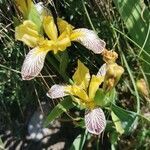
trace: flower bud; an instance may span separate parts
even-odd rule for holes
[[[123,67],[122,67],[115,63],[111,63],[113,64],[108,64],[107,68],[108,66],[104,81],[103,88],[105,91],[110,91],[118,82],[120,78],[124,71]]]
[[[117,53],[113,51],[109,51],[105,49],[103,53],[102,52],[103,58],[103,60],[108,64],[115,63],[116,59],[118,58],[118,54]]]
[[[149,90],[147,85],[144,79],[141,78],[140,80],[137,80],[136,85],[138,90],[144,97],[148,98],[149,96]]]

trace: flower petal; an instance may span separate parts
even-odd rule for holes
[[[52,99],[54,99],[59,98],[69,95],[65,93],[65,88],[66,86],[56,84],[52,86],[48,92],[47,95],[49,97]]]
[[[88,96],[85,91],[86,90],[82,89],[82,87],[74,85],[71,86],[71,85],[67,86],[66,85],[65,91],[71,95],[72,95],[79,98],[81,100],[79,101],[86,102],[88,101]]]
[[[37,76],[41,71],[43,67],[45,58],[48,51],[43,51],[38,47],[35,48],[30,51],[29,52],[26,57],[23,64],[21,72],[22,76],[22,79],[25,80],[30,80]]]
[[[42,21],[44,17],[50,15],[51,17],[51,13],[49,9],[45,7],[43,2],[39,2],[35,4],[35,7],[37,11],[40,16],[40,18]]]
[[[93,51],[96,54],[100,54],[105,48],[106,43],[98,37],[98,35],[93,31],[85,28],[81,28],[79,29],[75,29],[72,34],[71,36],[71,40],[74,41],[76,41],[80,43],[88,49]]]
[[[69,36],[74,28],[73,26],[66,21],[60,18],[57,18],[57,23],[59,30],[60,34],[62,34],[64,32],[66,32]]]
[[[58,32],[57,33],[57,28],[54,22],[54,20],[52,16],[45,16],[43,22],[43,27],[45,31],[45,32],[50,39],[53,40],[57,40]]]
[[[35,7],[37,11],[39,14],[39,15],[43,15],[44,11],[46,11],[46,7],[45,9],[43,2],[39,2],[35,4]]]
[[[76,71],[73,76],[73,81],[74,81],[76,85],[80,86],[84,89],[88,89],[87,88],[89,84],[90,76],[89,70],[79,59],[78,62],[78,66]]]
[[[87,110],[85,113],[85,124],[87,129],[90,133],[98,135],[105,129],[106,125],[106,121],[105,116],[103,110],[99,108],[96,108],[92,110]]]
[[[92,99],[94,99],[96,93],[99,87],[104,80],[104,77],[102,76],[98,76],[92,75],[92,76],[89,86],[89,97]]]
[[[64,32],[59,36],[58,41],[58,50],[63,51],[68,47],[72,45],[71,44],[70,37],[66,34],[68,33]]]
[[[105,76],[106,75],[107,67],[106,63],[102,65],[99,70],[97,74],[97,76]]]
[[[23,14],[24,18],[27,18],[29,13],[29,7],[30,9],[32,4],[33,6],[33,4],[32,0],[26,0],[28,1],[22,0],[15,0],[15,2],[18,8],[21,12]]]
[[[24,23],[20,25],[15,28],[15,38],[18,40],[23,42],[27,45],[31,47],[35,47],[37,44],[37,42],[40,37],[40,35],[39,35],[37,30],[38,30],[37,26],[32,21],[28,20],[27,20],[23,22]]]

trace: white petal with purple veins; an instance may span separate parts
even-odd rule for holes
[[[49,97],[52,99],[54,99],[59,98],[69,95],[65,93],[65,86],[56,84],[52,86],[48,92],[47,95]]]
[[[97,74],[97,76],[105,76],[107,70],[107,66],[106,63],[102,65],[99,70]]]
[[[81,36],[79,36],[74,40],[80,43],[88,49],[92,51],[96,54],[100,54],[105,48],[106,43],[102,40],[100,39],[96,33],[96,32],[93,31],[85,28],[78,28],[80,29],[76,29],[72,32],[77,33],[81,33]]]
[[[102,109],[100,108],[96,108],[92,110],[87,110],[85,113],[85,124],[88,131],[89,132],[93,134],[99,135],[104,130],[106,126],[106,121],[104,113]]]
[[[24,80],[30,80],[37,76],[41,71],[43,67],[45,58],[46,57],[47,51],[39,51],[41,50],[37,47],[35,48],[30,51],[29,52],[26,57],[23,64],[21,72],[22,78]]]

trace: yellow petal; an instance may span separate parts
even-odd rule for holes
[[[24,23],[20,25],[15,28],[15,38],[18,40],[23,42],[27,45],[31,47],[35,47],[37,44],[37,42],[40,36],[37,31],[37,27],[32,21],[28,20],[27,20],[23,22]]]
[[[68,47],[72,45],[71,44],[70,39],[66,37],[66,38],[63,39],[58,41],[58,50],[63,51]]]
[[[18,8],[21,12],[23,14],[24,18],[27,18],[28,17],[29,9],[33,3],[32,0],[17,0],[15,1]]]
[[[73,97],[73,99],[80,107],[80,109],[84,109],[87,108],[86,103],[80,100],[79,98]]]
[[[51,40],[57,40],[58,32],[57,33],[57,28],[54,22],[54,20],[52,16],[45,16],[43,21],[43,25],[45,32],[47,35]]]
[[[74,27],[64,20],[60,18],[58,18],[57,21],[58,26],[60,34],[64,32],[65,30],[69,36],[70,35],[74,28]]]
[[[84,46],[88,49],[92,51],[96,54],[98,54],[102,53],[102,52],[105,48],[106,43],[98,37],[98,36],[94,31],[86,29],[87,28],[79,28],[81,29],[76,29],[72,32],[71,37],[70,37],[72,41],[76,41],[83,45]]]
[[[100,85],[104,80],[104,77],[102,76],[98,76],[92,75],[92,78],[90,82],[89,89],[89,97],[90,99],[94,99],[96,92],[98,89]]]
[[[79,59],[78,62],[78,66],[76,71],[73,76],[73,79],[76,85],[80,86],[84,89],[86,90],[89,84],[90,77],[89,70]]]
[[[80,99],[80,101],[86,103],[84,102],[88,102],[89,99],[88,96],[84,90],[78,86],[74,85],[72,86],[67,86],[65,89],[66,93],[70,93],[69,94],[74,96]]]
[[[24,80],[30,80],[37,76],[41,71],[44,65],[44,61],[47,53],[49,51],[43,51],[38,47],[35,48],[30,51],[29,52],[26,57],[23,64],[21,72],[22,78]]]
[[[38,43],[38,45],[42,52],[43,51],[47,51],[52,50],[53,41],[46,39],[45,40],[43,36],[42,38],[39,38]]]
[[[70,36],[71,41],[78,41],[79,38],[85,35],[84,34],[83,32],[79,32],[81,31],[76,29],[74,30],[73,31]]]
[[[66,32],[64,32],[59,36],[58,40],[57,44],[58,42],[58,50],[63,51],[68,47],[71,46],[71,42],[69,37]]]

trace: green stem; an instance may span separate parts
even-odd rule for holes
[[[59,66],[57,61],[56,63],[56,60],[54,58],[50,57],[48,57],[47,61],[48,59],[48,61],[56,70],[63,78],[65,81],[65,82],[69,82],[71,80],[66,74],[62,74],[60,71]]]
[[[84,0],[82,0],[82,4],[87,17],[90,24],[93,30],[96,31],[94,26],[92,22],[86,7],[85,4]]]
[[[150,55],[147,51],[146,53],[146,50],[145,50],[133,40],[126,35],[122,32],[116,28],[112,25],[111,28],[112,26],[112,30],[113,29],[125,37],[129,40],[136,46],[140,49],[149,57],[150,57]],[[138,55],[138,57],[139,57],[139,56]]]
[[[135,93],[137,102],[137,108],[136,106],[137,112],[138,115],[140,112],[140,100],[138,92],[135,81],[130,68],[123,53],[124,52],[120,52],[122,53],[122,57],[124,61],[126,67],[130,77],[131,81],[132,82]]]

